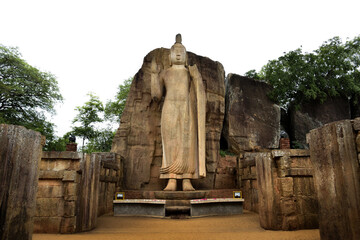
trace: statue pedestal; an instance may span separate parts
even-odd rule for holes
[[[214,193],[217,190],[194,191],[134,191],[127,192],[125,190],[125,200],[114,200],[114,216],[143,216],[160,217],[181,218],[198,217],[222,215],[242,214],[244,198],[232,198],[230,194],[233,191],[229,189],[225,191],[221,190]],[[141,197],[148,197],[148,199],[132,198],[134,199],[126,199],[128,197],[136,196]],[[220,193],[224,194],[224,197],[216,198],[212,196],[217,195]]]
[[[202,199],[209,195],[209,191],[155,191],[154,194],[156,199],[178,200],[185,200],[198,199]]]

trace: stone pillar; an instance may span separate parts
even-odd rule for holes
[[[100,185],[100,171],[101,155],[97,154],[90,154],[92,155],[85,154],[83,160],[82,174],[80,196],[80,206],[78,210],[79,212],[77,223],[79,231],[88,231],[93,229],[96,227],[98,208],[98,204]]]
[[[38,164],[40,160],[42,152],[42,137],[40,133],[19,126],[0,124],[0,214],[0,239],[32,239],[33,227],[33,217],[35,212],[36,202],[36,195],[38,183]]]
[[[272,157],[271,152],[258,153],[255,157],[256,167],[258,188],[259,188],[258,194],[259,202],[259,210],[260,226],[266,229],[276,230],[281,229],[279,218],[281,221],[281,210],[278,203],[280,202],[279,194],[275,194],[276,182],[276,169],[272,166],[274,163]]]
[[[355,138],[352,125],[350,120],[343,120],[345,121],[331,123],[317,129],[310,131],[310,137],[309,139],[311,160],[313,164],[314,173],[315,187],[319,202],[319,209],[320,231],[321,239],[326,240],[334,239],[339,240],[360,239],[360,172],[355,143]]]

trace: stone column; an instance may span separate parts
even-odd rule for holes
[[[98,204],[100,185],[100,170],[101,156],[98,154],[85,154],[83,160],[81,185],[80,194],[81,199],[80,200],[79,212],[77,222],[79,231],[90,231],[96,227],[98,208]]]
[[[276,169],[272,166],[274,163],[272,157],[271,152],[257,153],[255,157],[256,167],[258,188],[259,210],[260,226],[266,229],[276,230],[281,229],[281,210],[279,206],[280,198],[278,193],[277,195],[275,190],[276,186]]]
[[[40,133],[19,126],[0,124],[0,239],[32,239],[33,225],[33,217],[35,212],[36,202],[36,195],[38,183],[38,164],[40,160],[42,152],[42,137]]]
[[[314,173],[315,187],[319,202],[319,213],[320,231],[321,239],[326,240],[332,239],[341,240],[360,239],[360,176],[355,143],[355,137],[350,119],[345,121],[331,123],[317,129],[310,131],[310,137],[309,139],[311,160],[313,164]]]

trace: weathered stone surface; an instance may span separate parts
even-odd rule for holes
[[[32,239],[33,225],[33,221],[36,205],[36,195],[38,183],[38,164],[40,160],[42,152],[42,138],[40,133],[19,126],[0,124],[0,214],[0,239]]]
[[[34,233],[59,233],[62,220],[62,217],[34,217]]]
[[[234,189],[237,187],[236,180],[236,167],[237,163],[236,156],[226,156],[220,158],[216,172],[215,181],[215,189]]]
[[[265,229],[273,229],[271,230],[282,229],[279,220],[281,220],[280,196],[274,190],[276,186],[276,171],[272,165],[274,164],[270,153],[258,153],[255,157],[256,162],[257,174],[257,181],[259,189],[258,195],[259,199],[259,209],[260,225]]]
[[[62,198],[63,196],[63,185],[61,181],[59,180],[40,180],[39,179],[38,184],[37,198]]]
[[[244,208],[250,210],[259,212],[260,224],[264,229],[279,230],[290,230],[310,228],[318,228],[318,220],[317,216],[318,210],[318,203],[315,195],[314,184],[312,175],[299,175],[283,174],[283,172],[290,172],[293,170],[313,170],[309,164],[309,156],[303,156],[310,151],[299,150],[274,150],[270,152],[255,152],[251,153],[247,152],[239,159],[239,167],[243,169],[242,175],[238,178],[241,180],[244,199]],[[254,177],[252,173],[254,172],[252,164],[256,164],[256,173]],[[298,168],[291,168],[292,163]]]
[[[360,117],[356,118],[353,120],[353,126],[354,130],[359,131],[360,131]]]
[[[60,233],[75,233],[77,229],[77,217],[73,216],[74,217],[63,217],[61,222]]]
[[[81,153],[77,152],[65,151],[46,151],[42,153],[42,159],[69,159],[80,160],[81,158]]]
[[[83,161],[82,176],[81,183],[81,187],[79,193],[79,209],[77,217],[64,218],[61,227],[61,232],[82,231],[87,231],[91,230],[96,227],[96,225],[98,210],[99,191],[100,185],[100,171],[101,155],[97,154],[90,154],[92,155],[85,154]],[[68,183],[65,192],[69,193],[67,194],[76,194],[77,190],[75,184]],[[76,198],[69,198],[68,201],[77,200]],[[73,196],[77,198],[77,195]]]
[[[280,115],[281,117],[280,107],[272,102],[267,95],[271,88],[269,85],[264,82],[241,76],[234,74],[228,74],[226,81],[226,105],[224,126],[223,131],[223,135],[227,142],[229,150],[238,153],[244,150],[251,150],[269,148],[278,148],[280,136]]]
[[[321,239],[335,239],[339,240],[344,239],[360,239],[360,172],[355,143],[355,138],[350,120],[345,120],[328,124],[320,128],[310,131],[310,152],[314,170],[314,178],[316,192],[319,202],[320,213],[319,214]]]
[[[37,198],[36,203],[36,216],[39,217],[60,217],[64,215],[64,199],[62,198]]]
[[[319,102],[312,102],[306,103],[301,105],[300,110],[295,110],[291,107],[290,110],[291,127],[290,136],[294,146],[294,142],[298,148],[308,148],[308,144],[306,144],[306,134],[311,130],[319,127],[327,123],[345,119],[351,119],[349,100],[338,97],[340,98],[330,98],[322,104]]]
[[[113,141],[112,152],[118,153],[124,157],[124,185],[125,189],[146,189],[151,180],[152,190],[159,190],[163,188],[164,184],[161,180],[150,176],[161,175],[156,173],[161,165],[162,149],[160,127],[160,119],[163,100],[158,103],[152,101],[151,96],[150,84],[151,76],[151,62],[154,57],[161,69],[161,70],[169,68],[170,64],[169,59],[169,49],[162,48],[153,50],[144,59],[143,66],[135,76],[127,99],[125,108],[121,118],[120,126]],[[225,108],[224,99],[225,92],[224,83],[224,70],[222,65],[205,57],[198,56],[188,51],[188,59],[189,65],[197,65],[202,77],[206,93],[206,163],[207,173],[214,173],[219,159],[219,144]],[[211,174],[204,179],[195,181],[195,186],[211,189],[214,187],[214,177],[210,182]]]

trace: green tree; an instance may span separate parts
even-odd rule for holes
[[[85,147],[84,152],[90,153],[95,152],[110,152],[112,145],[112,141],[115,134],[115,132],[114,132],[109,129],[104,129],[100,130],[96,136],[96,137],[89,139],[89,141],[87,145]]]
[[[82,137],[83,141],[83,152],[84,150],[85,139],[89,140],[95,138],[99,135],[99,131],[96,128],[95,124],[103,122],[103,118],[99,115],[104,112],[104,108],[102,103],[98,97],[91,93],[88,94],[90,99],[83,106],[79,107],[78,105],[75,110],[79,112],[75,118],[74,117],[73,123],[78,123],[81,125],[73,127],[73,131],[74,135]]]
[[[262,76],[259,75],[259,73],[257,73],[255,69],[251,70],[250,70],[244,74],[245,76],[250,78],[257,79],[262,79]]]
[[[0,45],[0,123],[5,123],[10,124],[21,125],[40,132],[47,137],[47,144],[54,136],[54,125],[46,120],[45,113],[55,114],[54,105],[62,99],[55,76],[48,72],[43,72],[34,67],[30,66],[26,61],[21,58],[21,55],[17,48]]]
[[[69,142],[69,137],[71,133],[72,132],[69,132],[65,134],[63,135],[65,136],[61,137],[53,136],[49,141],[47,145],[44,147],[44,151],[64,151],[66,150],[66,146]]]
[[[125,80],[123,84],[120,84],[114,100],[111,100],[106,103],[105,112],[105,117],[110,120],[114,120],[115,121],[120,122],[120,118],[125,107],[127,97],[130,90],[131,84],[133,80],[133,78],[129,78]]]
[[[317,100],[321,102],[325,101],[328,97],[341,96],[347,98],[353,98],[356,102],[360,94],[360,76],[359,72],[360,66],[360,36],[343,43],[339,37],[335,37],[325,42],[316,50],[312,53],[303,53],[301,48],[289,52],[280,57],[276,60],[269,61],[262,69],[260,73],[249,71],[250,74],[255,74],[273,86],[273,89],[269,96],[282,106],[287,107],[290,103],[299,106],[303,101]]]

